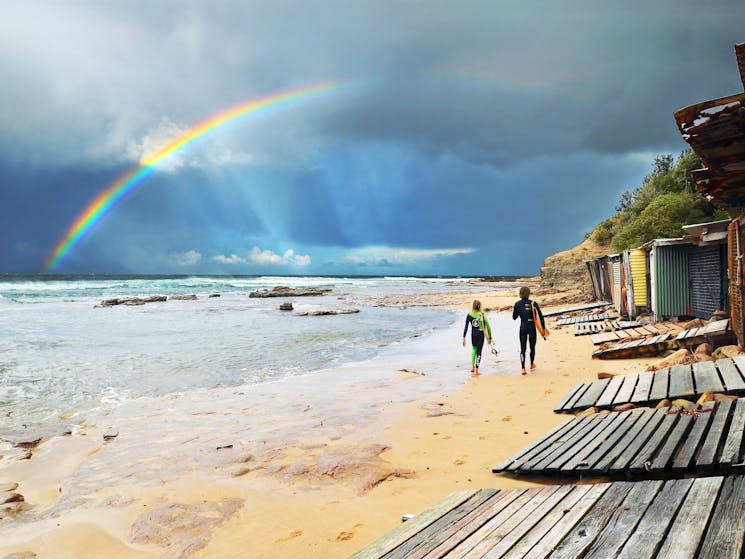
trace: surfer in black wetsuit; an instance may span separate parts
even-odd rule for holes
[[[462,344],[465,348],[467,331],[470,324],[471,330],[472,351],[471,360],[471,370],[473,377],[480,374],[478,368],[480,364],[482,350],[485,338],[485,332],[487,341],[491,346],[492,340],[492,336],[491,327],[485,314],[481,310],[481,302],[478,300],[474,300],[472,306],[472,310],[466,317],[463,335]]]
[[[535,348],[537,336],[537,332],[535,320],[536,316],[540,321],[540,331],[546,332],[544,317],[537,303],[529,299],[530,291],[528,287],[524,286],[519,289],[520,300],[515,303],[513,311],[513,320],[520,318],[521,320],[519,332],[521,365],[522,369],[521,374],[526,376],[527,372],[525,367],[526,347],[528,340],[530,344],[530,369],[533,370],[537,367],[534,362],[535,358]]]

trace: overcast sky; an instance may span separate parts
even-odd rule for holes
[[[60,273],[380,274],[503,275],[538,273],[545,256],[573,247],[598,223],[612,214],[621,193],[640,185],[656,154],[677,154],[685,147],[671,113],[680,107],[742,91],[732,45],[745,41],[745,1],[529,1],[353,0],[129,1],[0,0],[0,273],[35,273],[76,218],[96,195],[154,151],[193,126],[236,104],[320,83],[341,80],[348,85],[237,119],[179,151],[126,197],[60,262]]]

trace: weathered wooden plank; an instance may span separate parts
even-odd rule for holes
[[[743,522],[742,513],[745,506],[745,476],[731,476],[725,478],[700,552],[699,557],[706,558],[710,557],[720,559],[739,559],[743,553],[743,542],[745,535],[745,522]]]
[[[702,394],[707,391],[720,392],[724,392],[724,387],[719,377],[717,369],[714,363],[710,361],[701,361],[693,364],[693,373],[695,384],[695,389],[697,394]]]
[[[598,407],[606,407],[611,406],[614,399],[624,381],[624,376],[614,376],[606,386],[605,389],[598,399],[595,405]]]
[[[628,467],[639,451],[643,447],[666,416],[667,407],[653,412],[650,418],[632,441],[625,447],[623,451],[609,468],[608,471],[625,471]]]
[[[741,376],[745,379],[745,354],[740,354],[733,357],[732,359],[738,370]]]
[[[539,503],[539,498],[537,497],[506,522],[485,538],[484,543],[490,540],[494,542],[491,548],[473,549],[472,553],[486,552],[482,557],[501,557],[515,545],[525,534],[529,532],[558,504],[563,510],[567,506],[562,501],[574,487],[570,486],[560,486],[557,490],[546,496]],[[415,557],[411,559],[420,559]]]
[[[676,424],[680,416],[677,414],[671,414],[665,416],[657,429],[644,446],[642,446],[631,464],[629,469],[634,472],[650,471],[654,459]]]
[[[561,466],[561,470],[569,472],[578,468],[583,469],[588,469],[590,465],[587,460],[588,456],[590,455],[610,437],[612,437],[615,432],[628,418],[628,412],[609,414],[603,423],[605,427],[599,432],[593,434],[592,438],[578,445],[577,450],[573,452],[573,456]]]
[[[624,376],[624,381],[613,401],[613,405],[616,405],[629,402],[635,388],[639,376],[638,373]]]
[[[652,462],[651,471],[655,471],[666,470],[671,462],[673,455],[678,447],[684,444],[686,437],[694,422],[693,415],[680,415],[676,424]]]
[[[743,432],[745,429],[745,398],[741,398],[736,401],[731,421],[722,452],[718,461],[721,468],[729,470],[733,464],[738,463],[741,452],[743,440]]]
[[[694,558],[708,523],[710,513],[716,501],[723,478],[719,477],[695,479],[667,535],[664,539],[656,559],[681,559]],[[709,556],[699,555],[703,558]]]
[[[497,490],[480,490],[468,500],[444,514],[391,551],[385,555],[386,559],[400,559],[407,558],[423,546],[430,548],[436,546],[441,540],[447,538],[442,534],[448,534],[447,529],[472,513],[495,494]]]
[[[716,462],[716,456],[722,435],[725,427],[727,423],[729,414],[731,409],[732,401],[720,401],[708,432],[703,443],[695,465],[697,472],[709,472],[713,470]]]
[[[446,498],[409,520],[363,549],[353,555],[350,559],[378,559],[431,524],[446,513],[460,505],[475,495],[478,491],[472,490],[458,491],[451,494]]]
[[[635,483],[627,482],[616,482],[602,495],[595,505],[574,527],[559,544],[550,556],[553,559],[575,559],[579,557],[584,557],[586,552],[602,532],[613,514],[619,507],[633,487]]]
[[[654,377],[652,387],[650,391],[649,400],[653,402],[656,401],[660,401],[667,398],[668,392],[669,376],[670,368],[665,368],[654,372]]]
[[[557,438],[564,432],[568,431],[575,424],[579,422],[580,418],[574,418],[571,420],[565,421],[553,429],[541,439],[534,442],[500,464],[492,469],[493,473],[497,473],[506,469],[515,461],[520,460],[528,456],[533,450],[538,448],[543,444],[547,445]]]
[[[582,409],[594,406],[598,399],[609,383],[610,379],[603,379],[598,381],[592,382],[581,398],[576,403],[574,406],[575,409]]]
[[[608,415],[594,415],[588,425],[588,429],[575,437],[555,453],[536,465],[535,470],[552,471],[558,469],[576,453],[582,446],[590,441],[602,431],[605,426],[605,420]]]
[[[654,409],[644,409],[639,417],[615,446],[611,448],[605,456],[591,468],[594,473],[606,473],[617,460],[622,460],[627,465],[633,456],[628,455],[627,448],[638,438],[645,427],[654,417],[656,413]],[[635,452],[632,448],[631,452]]]
[[[558,405],[554,408],[553,412],[559,412],[566,409],[567,405],[577,393],[577,391],[583,387],[585,383],[577,384],[572,390],[571,389]]]
[[[636,404],[645,403],[650,400],[650,393],[654,376],[654,372],[646,372],[640,374],[634,391],[630,401]]]
[[[745,392],[745,380],[731,358],[723,358],[716,361],[716,365],[728,393],[740,393]]]
[[[584,385],[580,388],[572,399],[571,398],[564,409],[574,409],[577,401],[583,396],[585,392],[590,386],[593,382],[587,382],[582,384]]]
[[[670,369],[669,391],[668,398],[672,400],[672,399],[689,397],[694,395],[693,379],[690,365],[676,365]]]
[[[604,332],[600,333],[594,334],[590,338],[593,345],[597,345],[619,339],[618,335],[614,332]]]
[[[590,557],[615,557],[619,552],[646,512],[652,502],[658,494],[663,484],[659,479],[634,483],[632,489],[619,507],[612,513],[600,535],[593,543],[586,554]]]
[[[530,469],[531,464],[535,464],[551,453],[570,439],[589,422],[590,417],[574,418],[567,429],[558,432],[548,439],[545,439],[533,450],[513,462],[506,470],[515,471],[521,469]]]
[[[673,522],[693,483],[693,479],[680,479],[667,482],[644,514],[636,528],[617,555],[618,559],[639,559],[643,557],[654,557],[662,545],[668,528]]]
[[[584,463],[577,464],[577,470],[596,471],[596,467],[598,463],[612,453],[619,452],[624,449],[620,448],[619,442],[630,431],[643,415],[644,409],[641,408],[619,413],[621,421],[616,428],[595,450],[584,458]]]
[[[677,456],[675,458],[671,469],[676,472],[680,472],[688,470],[691,464],[694,455],[703,437],[714,414],[715,404],[714,400],[706,403],[702,406],[702,411],[695,416],[694,424],[686,439],[684,444]]]
[[[465,539],[454,549],[448,555],[448,559],[461,559],[469,555],[473,556],[472,551],[487,535],[491,533],[519,511],[537,495],[544,489],[532,488],[526,490],[514,500],[504,507],[495,515]]]
[[[560,505],[539,524],[534,529],[536,533],[530,532],[506,555],[504,559],[545,559],[585,515],[601,499],[603,495],[613,484],[607,483],[599,483],[591,486],[587,490],[583,490],[575,504],[568,502],[566,506]],[[583,486],[577,486],[574,491],[583,488]],[[569,497],[575,496],[573,491]]]
[[[418,547],[408,552],[405,559],[421,559],[425,557],[441,557],[465,540],[486,522],[501,511],[519,496],[519,492],[502,491],[491,495],[480,504],[454,523],[443,527],[443,529],[428,541],[422,541]]]
[[[598,302],[584,305],[544,312],[544,317],[551,317],[580,311],[585,310],[589,310],[609,306],[609,303],[605,302]]]

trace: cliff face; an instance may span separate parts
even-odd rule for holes
[[[600,245],[589,237],[579,245],[571,249],[554,254],[546,259],[541,270],[541,284],[543,293],[564,293],[563,302],[584,302],[592,300],[592,289],[587,267],[584,261],[608,254],[611,250],[608,245]]]

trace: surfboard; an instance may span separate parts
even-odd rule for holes
[[[535,303],[530,306],[532,307],[533,321],[535,325],[537,333],[543,337],[544,339],[548,337],[550,333],[547,328],[545,330],[543,327],[538,314],[536,310]]]

